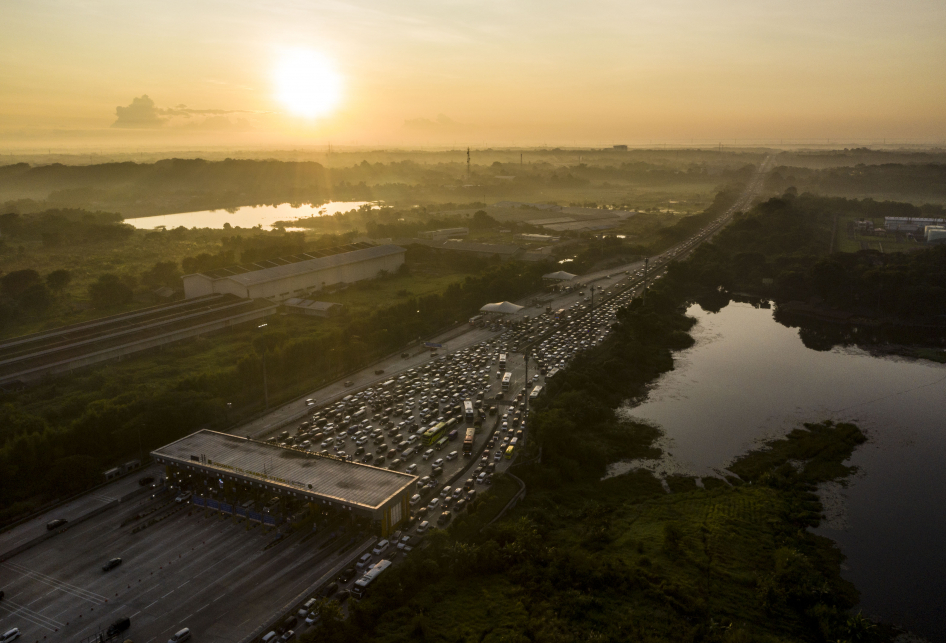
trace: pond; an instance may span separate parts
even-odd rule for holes
[[[273,206],[247,206],[229,210],[220,209],[162,215],[125,219],[124,222],[140,229],[151,229],[161,226],[170,229],[182,226],[186,228],[223,228],[225,223],[229,223],[232,227],[251,228],[261,224],[264,228],[271,228],[273,223],[280,221],[290,221],[301,218],[330,215],[357,209],[368,202],[330,202],[320,205],[305,204],[299,207],[286,203]]]
[[[714,314],[694,304],[687,313],[699,320],[692,332],[696,345],[675,355],[675,369],[659,378],[644,399],[631,402],[621,411],[629,417],[659,426],[664,434],[660,444],[666,455],[661,460],[613,464],[612,475],[641,465],[659,472],[717,476],[737,456],[759,445],[764,439],[783,435],[803,422],[853,421],[869,436],[869,442],[857,448],[851,461],[859,470],[846,487],[834,484],[822,488],[827,518],[817,532],[836,541],[847,558],[842,574],[860,589],[863,612],[899,624],[933,640],[939,640],[946,628],[946,453],[946,366],[926,361],[874,356],[851,346],[814,351],[803,343],[798,329],[778,324],[771,310],[733,301]]]

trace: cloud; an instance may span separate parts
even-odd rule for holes
[[[117,120],[110,127],[121,128],[154,129],[162,126],[167,122],[167,118],[161,118],[161,110],[157,109],[153,100],[147,94],[133,99],[130,105],[124,107],[120,106],[116,107]]]
[[[225,115],[241,113],[251,113],[247,110],[193,109],[181,104],[168,108],[157,107],[154,101],[147,95],[133,98],[130,105],[116,107],[116,121],[110,126],[116,128],[155,129],[181,123],[173,119],[190,119],[195,116],[204,118],[188,122],[181,126],[192,129],[246,131],[252,129],[247,121],[241,119],[231,122]]]
[[[409,119],[404,121],[404,128],[416,131],[437,132],[460,131],[469,129],[469,126],[455,121],[444,114],[439,114],[435,120],[424,118]]]

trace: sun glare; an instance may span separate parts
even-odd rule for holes
[[[282,103],[294,114],[310,118],[326,115],[334,109],[341,97],[341,78],[328,58],[314,51],[301,49],[287,52],[279,60],[274,76],[277,99]]]

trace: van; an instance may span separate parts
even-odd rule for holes
[[[298,617],[306,617],[308,612],[316,605],[317,601],[315,598],[311,598],[305,602],[301,608],[297,612]]]
[[[361,556],[356,564],[356,569],[359,571],[363,571],[369,567],[371,562],[372,556],[369,552]]]
[[[388,540],[384,539],[384,540],[379,541],[375,547],[372,551],[372,555],[381,555],[385,551],[386,551],[389,545],[390,544]]]
[[[261,638],[261,643],[270,643],[277,638],[277,633],[274,631],[270,631]]]
[[[20,632],[18,628],[14,627],[4,632],[0,637],[0,643],[9,643],[15,640],[20,636]]]
[[[189,640],[191,637],[191,633],[189,628],[183,628],[178,631],[169,639],[168,643],[182,643]]]

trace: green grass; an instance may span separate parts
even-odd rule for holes
[[[419,298],[425,296],[444,292],[449,285],[462,280],[465,273],[450,272],[445,274],[428,274],[394,275],[381,279],[364,281],[353,284],[344,290],[332,293],[317,293],[312,296],[318,300],[343,304],[345,313],[351,315],[361,315],[411,297]]]

